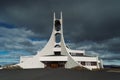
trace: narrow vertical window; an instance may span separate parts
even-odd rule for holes
[[[61,29],[61,24],[59,20],[55,20],[55,29],[56,31],[60,31]]]
[[[57,33],[55,34],[56,38],[55,36],[56,40],[56,43],[59,43],[61,40],[61,34],[59,33]]]

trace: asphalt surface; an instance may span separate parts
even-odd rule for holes
[[[0,70],[0,80],[120,80],[120,73],[113,72],[99,71],[82,71],[76,70],[60,69],[33,69],[29,70],[30,69],[26,70]]]

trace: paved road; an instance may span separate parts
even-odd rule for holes
[[[0,80],[120,80],[120,73],[111,72],[99,71],[101,72],[96,71],[98,72],[93,71],[95,72],[91,71],[81,71],[75,70],[59,69],[35,69],[31,70],[0,70]]]

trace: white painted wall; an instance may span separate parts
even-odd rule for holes
[[[97,57],[80,57],[82,56],[79,57],[73,56],[73,59],[76,61],[98,61]]]
[[[32,68],[44,68],[46,66],[41,62],[40,62],[38,58],[35,56],[31,56],[33,57],[25,57],[27,58],[23,57],[20,61],[21,61],[18,65],[25,69]]]
[[[67,56],[43,56],[45,57],[40,57],[39,60],[42,61],[67,61]]]

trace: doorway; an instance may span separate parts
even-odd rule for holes
[[[65,66],[66,61],[43,61],[43,63],[47,66],[44,68],[64,68]]]

